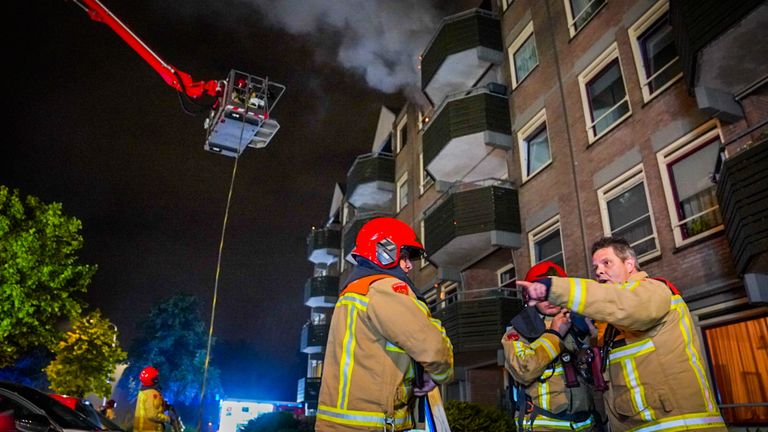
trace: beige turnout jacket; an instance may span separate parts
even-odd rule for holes
[[[606,378],[609,382],[609,389],[606,394],[607,413],[613,431],[664,431],[694,429],[727,430],[721,417],[708,378],[699,337],[686,304],[680,295],[674,294],[665,283],[650,278],[644,271],[632,275],[628,282],[617,284],[603,284],[586,279],[552,277],[549,301],[599,321],[610,323],[623,332],[624,340],[610,351]]]
[[[137,398],[133,430],[136,432],[161,432],[164,430],[163,423],[171,421],[170,419],[163,411],[163,398],[159,391],[153,388],[148,388],[140,391]]]
[[[316,428],[317,432],[334,431],[383,431],[386,424],[388,430],[404,430],[413,427],[411,416],[412,389],[415,376],[411,359],[421,364],[436,383],[444,383],[453,378],[453,357],[452,346],[440,322],[432,317],[426,305],[417,299],[406,283],[389,275],[371,283],[369,289],[343,293],[337,302],[331,323],[325,357],[317,415]]]
[[[556,414],[585,412],[593,410],[593,400],[590,387],[579,377],[580,386],[567,389],[562,362],[554,362],[565,348],[571,352],[577,352],[578,344],[569,332],[563,340],[551,333],[544,333],[536,340],[528,340],[511,328],[502,339],[506,368],[517,382],[525,386],[525,391],[534,405]],[[556,430],[584,430],[592,427],[592,420],[572,424],[568,421],[555,419],[539,415],[531,425],[527,418],[525,424],[537,431]],[[547,316],[544,320],[548,329],[553,318]]]

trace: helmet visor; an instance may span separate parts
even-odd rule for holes
[[[407,259],[411,261],[416,261],[421,259],[426,258],[426,254],[424,250],[419,248],[409,246],[405,246],[401,248],[401,254],[400,259]]]

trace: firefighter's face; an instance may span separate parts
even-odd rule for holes
[[[612,247],[607,247],[598,250],[594,253],[592,258],[595,277],[600,283],[620,283],[628,281],[635,267],[634,261],[631,257],[623,261],[616,255]]]
[[[562,307],[554,305],[548,301],[541,301],[536,303],[536,307],[539,312],[544,315],[549,316],[553,316],[558,314],[562,308]]]

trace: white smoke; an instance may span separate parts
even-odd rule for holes
[[[281,0],[277,1],[259,0],[250,0],[274,25],[291,33],[313,38],[340,37],[336,61],[344,67],[360,72],[370,86],[388,93],[417,85],[419,81],[418,58],[436,30],[442,15],[429,1],[395,0]]]

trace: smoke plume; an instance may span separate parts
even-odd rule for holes
[[[335,61],[344,67],[361,73],[371,87],[390,93],[417,85],[419,81],[418,68],[418,57],[425,48],[441,19],[441,13],[428,1],[394,0],[282,0],[278,1],[250,0],[273,25],[294,34],[320,39],[331,37],[336,38],[338,45]]]

